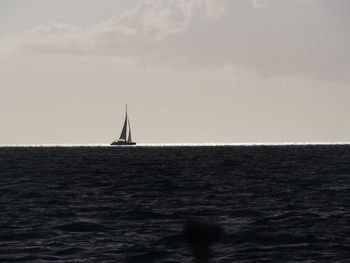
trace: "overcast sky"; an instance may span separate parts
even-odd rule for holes
[[[350,141],[350,1],[344,0],[107,0],[0,0],[0,144],[73,143],[107,143],[119,137],[123,121],[125,104],[128,103],[134,139],[138,142],[329,142]]]

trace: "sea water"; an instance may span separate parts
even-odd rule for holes
[[[104,146],[76,147],[0,147],[0,262],[192,262],[192,253],[183,233],[185,222],[189,219],[208,222],[222,228],[222,236],[211,248],[211,262],[350,262],[350,145],[342,145],[216,146],[164,146],[162,147],[108,147]]]

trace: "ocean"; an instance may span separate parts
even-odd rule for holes
[[[220,234],[209,249],[210,262],[350,262],[350,145],[220,146],[107,147],[0,147],[0,262],[155,262],[160,263],[193,262],[193,245],[186,235],[186,226],[191,222],[220,229]]]

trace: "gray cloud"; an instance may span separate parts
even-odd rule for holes
[[[172,65],[196,67],[219,67],[230,66],[237,69],[253,71],[262,76],[288,75],[340,81],[349,81],[350,59],[350,40],[348,11],[350,10],[349,1],[343,0],[334,1],[330,0],[235,0],[142,0],[135,9],[127,12],[120,16],[112,17],[107,20],[88,28],[84,28],[70,25],[45,25],[12,37],[0,40],[0,53],[9,54],[16,52],[43,54],[64,54],[90,56],[112,56],[129,58],[139,63],[162,65]]]

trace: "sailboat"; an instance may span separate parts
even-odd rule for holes
[[[128,117],[127,110],[127,104],[126,106],[126,114],[122,131],[120,136],[119,139],[112,142],[111,145],[137,145],[135,144],[137,143],[132,141],[131,132],[130,122]],[[127,135],[128,133],[128,137]]]

